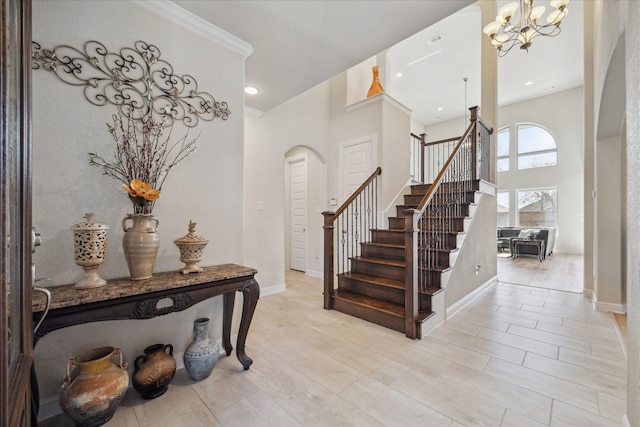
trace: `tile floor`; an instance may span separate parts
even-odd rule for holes
[[[337,312],[322,310],[322,286],[319,280],[291,271],[287,276],[287,292],[260,298],[248,339],[247,352],[255,361],[250,370],[244,371],[234,355],[220,359],[210,378],[200,382],[191,381],[183,370],[178,371],[166,394],[154,400],[142,401],[131,388],[108,426],[516,426],[620,426],[625,409],[626,383],[626,361],[615,331],[613,315],[593,311],[590,302],[580,294],[499,282],[421,341],[409,340],[401,334]],[[41,426],[73,425],[62,415],[43,422]]]

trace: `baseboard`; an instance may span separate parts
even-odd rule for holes
[[[56,416],[63,412],[60,406],[59,401],[60,397],[58,393],[54,395],[40,400],[38,416],[38,423]],[[184,368],[183,353],[173,355],[176,362],[176,371]],[[226,357],[226,352],[222,344],[222,339],[216,340],[219,346],[219,358]],[[136,392],[130,379],[126,393],[136,393]],[[232,335],[230,339],[232,343],[237,343],[237,333],[236,335]],[[236,357],[233,353],[228,357]],[[129,372],[131,378],[132,372]]]
[[[284,284],[272,286],[260,289],[260,295],[261,297],[270,295],[275,294],[286,291],[286,284],[282,283]]]
[[[322,279],[323,277],[323,273],[321,272],[311,270],[307,270],[306,272],[305,270],[305,275],[316,278]]]
[[[457,313],[491,287],[497,283],[497,275],[496,275],[477,288],[455,303],[450,306],[446,311],[446,317],[447,319],[451,317]]]
[[[593,290],[591,289],[587,289],[583,288],[583,295],[585,298],[592,299],[593,297]]]
[[[593,302],[593,306],[594,310],[604,312],[611,312],[623,314],[627,312],[627,304],[621,304],[601,302],[597,301],[594,297]]]

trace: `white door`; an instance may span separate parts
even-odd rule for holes
[[[289,179],[290,183],[289,188],[290,224],[290,268],[294,270],[306,271],[306,235],[307,203],[307,162],[306,157],[300,157],[289,163]]]
[[[373,167],[372,148],[373,142],[372,138],[367,138],[362,140],[349,143],[343,145],[341,155],[341,178],[342,183],[341,188],[341,202],[344,202],[369,176],[373,171]]]

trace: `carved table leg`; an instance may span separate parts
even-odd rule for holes
[[[245,354],[245,345],[248,331],[259,297],[260,291],[258,283],[255,279],[244,281],[242,288],[243,296],[243,308],[241,321],[238,336],[236,352],[238,358],[245,370],[248,370],[253,361]]]
[[[235,300],[235,291],[224,293],[223,298],[224,305],[223,310],[223,345],[225,349],[227,357],[229,356],[233,349],[230,338],[232,320]]]

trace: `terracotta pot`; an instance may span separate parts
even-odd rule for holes
[[[159,224],[158,220],[150,214],[129,214],[122,220],[122,226],[125,233],[123,237],[123,248],[129,269],[132,280],[142,280],[152,277],[155,260],[159,249],[159,240],[156,232]],[[127,220],[132,222],[131,227],[127,227]]]
[[[90,427],[103,425],[111,419],[125,394],[129,381],[127,370],[127,364],[123,363],[121,350],[110,347],[100,347],[85,352],[68,361],[66,379],[62,385],[60,395],[60,405],[63,410],[77,425]],[[119,364],[113,363],[113,358],[119,356]]]
[[[153,399],[165,393],[176,372],[176,362],[173,356],[173,346],[170,344],[155,344],[144,349],[145,354],[137,357],[134,363],[135,370],[132,379],[133,386],[140,394],[143,399]]]

